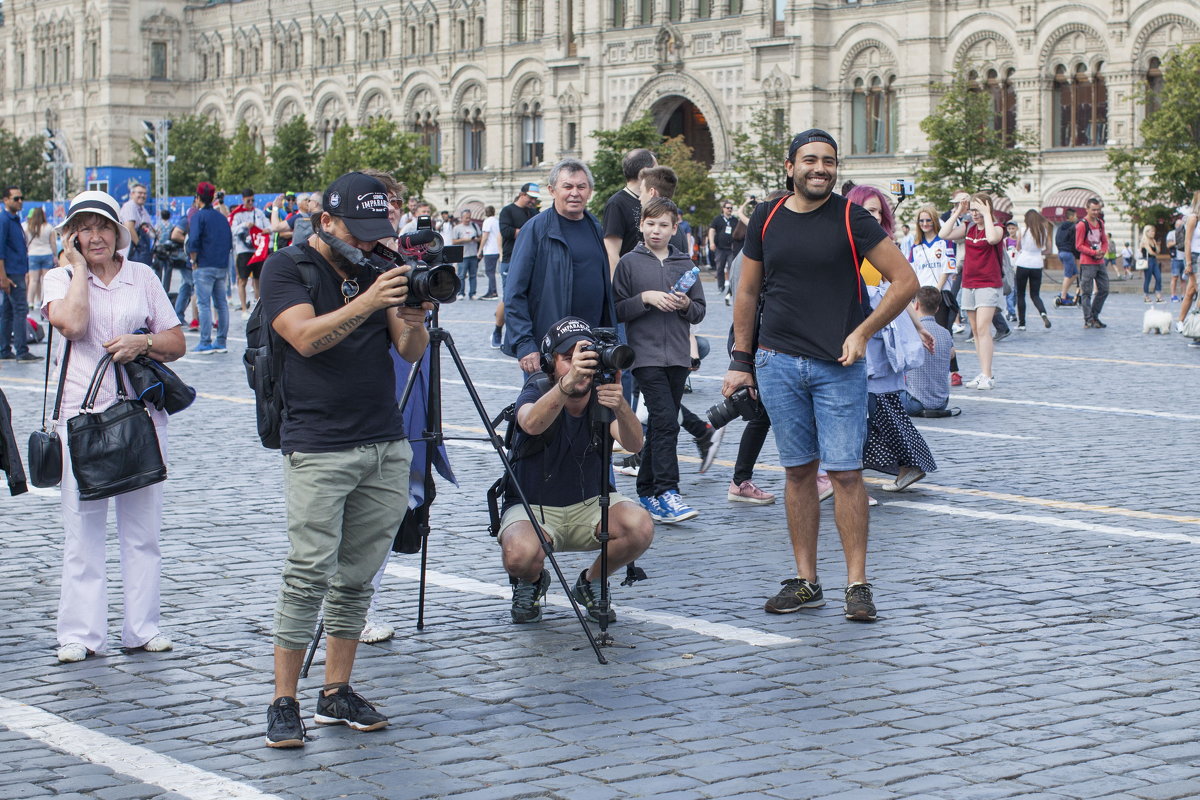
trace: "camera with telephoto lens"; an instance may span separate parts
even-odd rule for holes
[[[628,369],[635,360],[635,352],[630,346],[620,342],[616,329],[610,328],[592,328],[591,333],[592,343],[584,345],[579,350],[595,353],[599,362],[594,380],[597,385],[615,383],[617,371]]]
[[[433,230],[431,218],[427,215],[418,216],[416,232],[397,236],[399,252],[377,243],[368,260],[369,266],[381,273],[386,272],[402,261],[411,267],[408,277],[408,293],[405,306],[419,307],[427,301],[442,304],[454,302],[461,288],[461,283],[454,265],[463,260],[463,246],[446,245],[440,234]]]
[[[736,391],[723,401],[714,405],[708,409],[707,414],[708,420],[714,429],[720,429],[735,419],[739,417],[746,421],[750,421],[760,415],[762,411],[762,404],[751,392],[749,387],[743,386]]]

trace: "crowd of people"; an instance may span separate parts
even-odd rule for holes
[[[596,185],[587,164],[571,157],[556,163],[544,184],[523,183],[510,204],[486,207],[481,221],[469,209],[435,214],[421,197],[406,198],[404,188],[382,171],[346,173],[319,194],[281,194],[262,209],[247,189],[232,209],[215,185],[201,182],[189,213],[149,215],[144,187],[135,187],[123,208],[104,192],[84,192],[71,200],[65,220],[55,228],[38,211],[22,221],[18,186],[5,189],[0,223],[0,359],[31,361],[23,321],[29,304],[61,334],[63,407],[81,404],[97,361],[171,361],[185,354],[185,330],[197,331],[196,354],[227,353],[231,307],[264,320],[278,349],[284,412],[278,434],[284,465],[289,547],[274,613],[275,692],[268,709],[266,743],[273,748],[304,745],[305,730],[297,698],[301,661],[322,613],[328,653],[314,720],[375,731],[389,720],[350,686],[357,644],[390,637],[392,630],[368,619],[398,527],[409,512],[414,476],[442,455],[409,446],[405,413],[396,402],[409,370],[422,363],[432,302],[409,302],[408,265],[365,269],[362,262],[378,243],[395,248],[427,218],[446,243],[461,246],[458,298],[497,301],[491,346],[515,360],[523,385],[513,407],[512,469],[493,526],[510,581],[515,625],[541,621],[549,585],[547,541],[554,552],[597,551],[570,591],[582,609],[597,624],[616,622],[605,598],[608,576],[644,555],[659,524],[679,524],[700,515],[682,495],[678,448],[682,429],[698,449],[701,471],[710,468],[727,421],[746,419],[727,499],[769,505],[777,498],[754,484],[752,472],[769,430],[785,474],[786,527],[795,568],[764,603],[769,614],[791,613],[825,604],[818,572],[819,503],[832,498],[846,573],[843,615],[856,623],[878,618],[867,567],[869,507],[863,469],[892,476],[882,490],[903,492],[938,468],[934,455],[910,417],[947,416],[954,384],[983,392],[995,388],[994,343],[1026,327],[1031,304],[1046,329],[1052,323],[1039,293],[1048,259],[1057,252],[1065,277],[1056,304],[1081,306],[1085,329],[1102,329],[1111,246],[1098,197],[1057,226],[1030,209],[1019,221],[1002,221],[990,194],[955,191],[950,209],[919,206],[913,232],[899,232],[891,198],[872,186],[837,185],[838,142],[820,129],[798,133],[780,158],[788,189],[738,205],[728,200],[702,234],[688,226],[673,199],[679,179],[650,150],[635,149],[624,155],[624,186],[607,199],[601,219],[587,211]],[[59,661],[80,661],[107,648],[104,543],[108,500],[81,500],[67,449],[60,488],[66,541],[58,620]],[[114,498],[126,594],[122,647],[162,652],[174,646],[159,626],[161,482]],[[726,404],[708,423],[683,405],[689,375],[710,352],[696,328],[706,318],[707,300],[699,278],[703,265],[715,272],[717,295],[734,308],[722,387]],[[1173,301],[1181,285],[1181,321],[1195,298],[1200,232],[1196,214],[1181,215],[1162,247],[1149,227],[1139,243],[1141,261],[1171,256]],[[980,374],[961,381],[954,335],[975,344]],[[1135,258],[1129,272],[1144,271],[1145,301],[1161,300],[1161,274]],[[102,380],[95,405],[104,408],[118,397],[114,376]],[[167,454],[166,413],[151,412],[163,455]],[[635,477],[633,493],[617,492],[616,470]],[[624,451],[619,462],[606,465],[606,436]]]

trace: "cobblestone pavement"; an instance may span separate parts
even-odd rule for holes
[[[842,562],[829,504],[823,509],[821,562],[830,604],[786,617],[766,616],[761,605],[791,573],[782,506],[736,507],[725,499],[740,423],[735,423],[715,468],[700,476],[690,441],[680,442],[685,497],[701,512],[697,520],[660,529],[642,564],[652,580],[615,590],[617,643],[599,666],[556,584],[543,623],[519,628],[508,623],[507,582],[485,523],[484,489],[498,474],[498,461],[480,441],[450,445],[461,488],[444,486],[434,514],[426,629],[415,631],[417,558],[395,556],[382,592],[380,617],[398,626],[395,640],[361,649],[354,685],[390,715],[392,726],[375,734],[319,728],[303,751],[273,751],[262,746],[271,670],[270,616],[285,546],[280,457],[259,447],[239,355],[188,356],[177,367],[202,392],[194,407],[172,420],[163,546],[164,629],[177,643],[171,654],[115,653],[67,666],[53,659],[61,532],[54,492],[0,498],[0,609],[0,798],[558,798],[586,800],[609,798],[1179,798],[1200,796],[1200,699],[1192,569],[1200,546],[1194,475],[1179,468],[1194,458],[1200,415],[1195,403],[1200,354],[1178,336],[1141,335],[1142,301],[1135,295],[1112,296],[1105,331],[1083,330],[1078,309],[1052,309],[1053,330],[1036,325],[998,345],[995,392],[954,391],[961,418],[920,421],[941,469],[900,497],[880,492],[874,475],[870,573],[881,615],[875,625],[850,624],[841,615]],[[443,314],[491,413],[516,397],[515,363],[487,347],[492,303],[449,305]],[[0,382],[16,409],[18,439],[23,442],[40,414],[40,368],[3,364]],[[447,432],[469,436],[480,427],[459,384],[446,376]],[[724,359],[712,356],[684,401],[699,413],[716,398]],[[711,314],[702,327],[720,353],[731,314],[707,282]],[[770,491],[783,491],[771,440],[755,478]],[[119,631],[119,568],[110,549],[111,629]],[[321,656],[302,688],[302,709],[312,715]],[[572,579],[587,558],[563,553],[563,571]],[[958,336],[965,376],[974,375],[975,356]]]

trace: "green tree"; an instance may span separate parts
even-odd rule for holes
[[[39,135],[34,135],[23,141],[5,129],[0,127],[0,188],[17,185],[30,200],[51,200],[53,184],[49,167],[42,157],[44,139]]]
[[[760,199],[775,190],[785,188],[786,173],[783,164],[791,136],[785,110],[763,107],[753,111],[749,124],[731,133],[731,169],[720,182],[720,189],[722,194],[739,202],[748,194],[757,193]]]
[[[936,110],[919,124],[930,140],[930,151],[916,177],[918,195],[940,207],[948,205],[952,192],[959,187],[1002,195],[1031,168],[1030,149],[1036,144],[1032,134],[1016,132],[1006,134],[995,127],[995,114],[991,96],[979,90],[968,78],[968,66],[961,64],[956,67],[949,84],[935,84],[934,89],[943,93]]]
[[[313,189],[316,184],[316,169],[321,157],[315,146],[315,136],[303,115],[297,115],[276,130],[275,143],[269,148],[268,155],[270,161],[267,173],[267,185],[274,191]]]
[[[243,121],[238,127],[229,148],[217,171],[217,184],[228,192],[237,192],[249,187],[257,192],[266,189],[283,189],[283,187],[268,187],[267,182],[267,164],[265,156],[258,150],[250,134],[247,124]]]
[[[378,117],[356,131],[349,126],[342,126],[335,133],[329,149],[322,158],[318,172],[321,180],[326,186],[345,172],[370,168],[378,169],[392,174],[412,194],[421,194],[429,179],[439,173],[439,168],[431,162],[428,148],[420,143],[417,134],[401,130],[396,122]]]
[[[706,165],[694,159],[692,148],[686,144],[682,135],[665,140],[658,149],[659,163],[674,170],[678,179],[678,186],[673,200],[694,229],[702,231],[718,212],[717,185]]]
[[[1147,88],[1136,101],[1154,109],[1147,114],[1141,125],[1142,145],[1130,148],[1109,150],[1108,161],[1121,202],[1127,207],[1131,216],[1139,225],[1154,224],[1162,217],[1168,218],[1176,207],[1190,203],[1192,192],[1200,188],[1200,44],[1170,53],[1164,65],[1162,89],[1154,95]]]
[[[173,120],[168,137],[168,151],[176,157],[168,169],[168,192],[172,195],[192,195],[200,181],[217,182],[218,170],[229,148],[229,141],[221,133],[220,127],[214,119],[199,115],[187,115]],[[131,139],[131,166],[143,169],[151,169],[141,149],[146,143]],[[243,187],[226,187],[233,192]]]
[[[652,115],[648,112],[641,117],[613,130],[592,131],[592,135],[598,142],[598,153],[589,165],[593,174],[595,187],[589,210],[598,216],[602,214],[604,206],[610,196],[624,187],[626,182],[622,170],[622,163],[625,153],[634,148],[645,148],[657,151],[663,139],[653,121]]]

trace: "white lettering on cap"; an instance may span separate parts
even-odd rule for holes
[[[372,192],[357,196],[357,205],[359,211],[381,211],[386,214],[389,206],[386,194]]]

